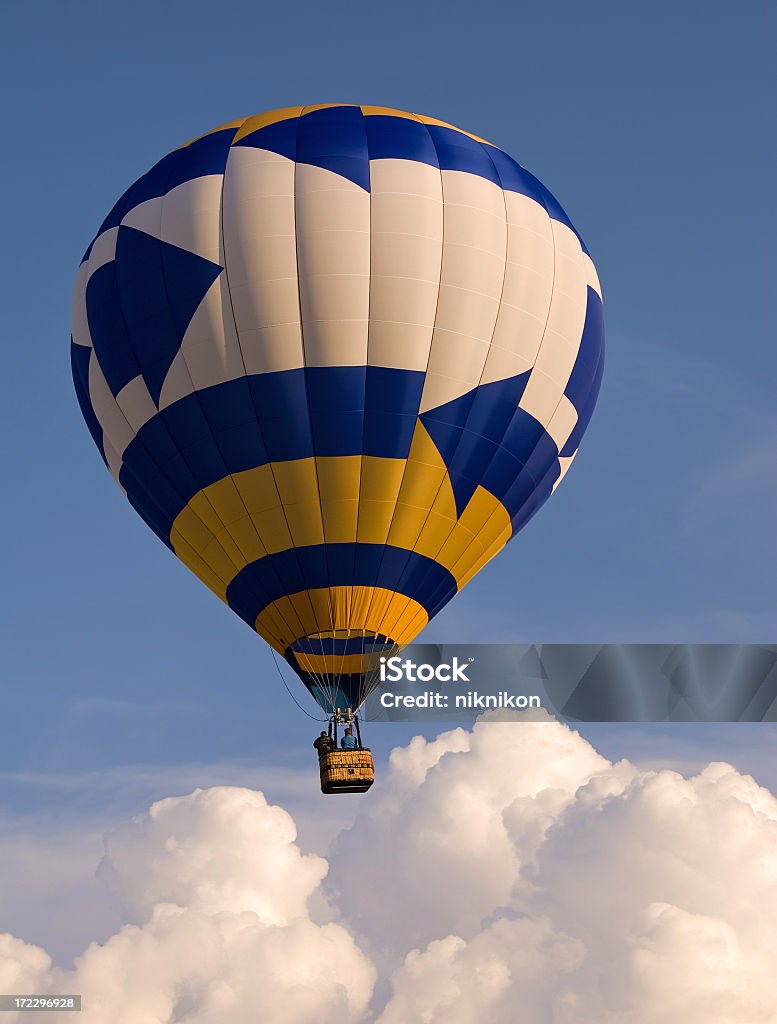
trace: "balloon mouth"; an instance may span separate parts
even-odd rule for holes
[[[308,635],[293,642],[287,649],[284,655],[287,661],[323,709],[329,713],[337,709],[357,710],[380,681],[381,665],[400,650],[400,645],[387,635],[361,629],[335,629]]]

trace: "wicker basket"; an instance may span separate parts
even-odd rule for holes
[[[319,758],[321,789],[324,794],[366,792],[374,783],[374,766],[371,751],[365,748],[359,749],[334,750],[325,754]]]

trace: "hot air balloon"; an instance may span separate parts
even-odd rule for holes
[[[377,660],[411,642],[437,612],[523,527],[556,488],[574,458],[596,402],[604,364],[601,289],[588,251],[560,205],[537,179],[494,144],[433,118],[375,106],[327,104],[276,110],[226,124],[171,152],[129,188],[107,216],[81,262],[75,289],[71,354],[76,392],[84,418],[107,467],[131,504],[164,544],[288,662],[327,715],[349,723],[375,683]]]

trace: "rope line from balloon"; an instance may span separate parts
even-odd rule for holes
[[[329,718],[319,718],[311,714],[300,704],[287,684],[278,661],[278,657],[276,652],[272,647],[270,648],[276,668],[286,690],[298,708],[311,719],[318,722],[327,722]]]

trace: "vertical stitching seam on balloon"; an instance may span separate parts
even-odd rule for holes
[[[281,511],[292,542],[292,551],[301,577],[302,571],[293,541],[293,536],[283,503],[273,463],[268,461],[269,470],[279,499]],[[283,614],[279,603],[274,603],[274,612],[286,627],[290,638],[289,644],[293,643],[298,631],[291,626]],[[248,378],[240,337],[230,297],[230,307],[233,317],[236,338],[246,378]],[[279,590],[286,590],[283,582],[276,569],[272,559],[267,559],[262,569],[269,569],[279,582]],[[253,393],[249,386],[249,393],[257,425],[258,436],[262,437],[261,425]],[[259,596],[251,582],[252,577],[249,569],[247,577],[251,591],[257,596],[257,607],[260,612],[264,607],[264,598]],[[226,269],[226,237],[223,230],[223,197],[222,195],[221,214],[222,244],[225,254],[225,271]],[[308,603],[314,616],[314,607],[308,594]]]
[[[326,596],[329,612],[331,633],[335,634],[335,620],[330,582],[329,561],[324,523],[321,491],[310,401],[309,382],[307,370],[307,355],[305,345],[305,329],[302,305],[299,252],[298,207],[297,182],[299,162],[297,158],[300,133],[302,129],[302,120],[309,107],[304,105],[297,120],[294,172],[294,226],[297,276],[296,280],[303,362],[303,377],[307,406],[308,419],[313,455],[313,470],[315,475],[319,514],[321,521],[322,547],[327,579]],[[330,700],[333,710],[335,705],[335,691],[333,685],[326,683],[326,678],[323,674],[320,682],[322,690]],[[313,622],[318,625],[315,609],[310,598],[313,615]],[[325,653],[323,637],[319,636],[322,657]],[[305,576],[300,565],[300,577],[304,582]],[[309,595],[312,588],[308,585],[307,590]]]
[[[364,470],[366,423],[368,413],[367,404],[367,384],[370,364],[369,360],[370,348],[371,320],[370,316],[372,285],[372,247],[373,243],[372,228],[372,187],[369,145],[365,116],[360,105],[359,109],[364,133],[367,164],[368,194],[368,227],[369,235],[367,307],[367,338],[364,375],[364,391],[362,427],[362,438],[360,446],[359,467],[359,477],[357,493],[356,518],[356,529],[353,548],[353,566],[352,581],[355,575],[355,570],[358,553],[359,524],[361,516],[361,495]],[[366,681],[363,675],[357,696],[357,707],[361,706],[366,697],[365,689]],[[349,604],[347,627],[349,635],[352,617],[353,585],[348,596]],[[366,637],[366,619],[362,629],[362,650],[364,649]]]
[[[203,404],[195,387],[190,368],[186,358],[183,346],[183,341],[186,332],[184,332],[177,355],[180,355],[188,380],[191,386],[191,394],[195,401],[202,415],[204,421],[211,431],[212,438],[221,458],[224,468],[224,476],[228,475],[225,461],[222,453],[207,417]],[[167,308],[170,315],[170,320],[173,324],[172,309],[169,296],[168,284],[161,245],[162,228],[164,216],[164,204],[168,194],[164,194],[160,199],[160,225],[159,229],[160,235],[160,275],[164,294],[167,301]],[[202,498],[207,503],[214,515],[214,518],[226,526],[221,519],[207,492],[207,489],[201,489]],[[236,571],[239,571],[239,567],[235,565],[234,560],[221,545],[222,549],[232,563],[235,567]],[[240,551],[240,546],[235,539],[235,545]],[[183,458],[183,451],[178,447],[179,452]],[[207,291],[201,300],[204,301]],[[160,408],[158,415],[161,415],[162,411]],[[210,533],[216,539],[211,530]],[[231,531],[228,531],[232,537]]]
[[[222,216],[223,210],[223,198],[227,164],[231,150],[231,145],[225,161],[224,171],[222,175],[221,188],[219,192],[219,206],[218,210],[219,224],[219,236],[221,249],[224,256],[225,252],[225,245]],[[199,492],[202,494],[203,500],[207,501],[214,513],[215,518],[220,521],[235,544],[236,548],[243,553],[240,543],[234,535],[228,524],[224,523],[210,500],[206,488]],[[210,426],[205,410],[197,392],[194,388],[194,382],[191,376],[190,368],[188,363],[182,345],[181,350],[181,355],[192,385],[193,393],[200,408],[205,422]],[[233,324],[235,328],[235,336],[239,346],[239,337],[234,319],[234,312],[232,306],[226,264],[226,260],[224,257],[224,275],[230,310],[233,314]],[[250,518],[250,514],[246,506],[239,489],[235,486],[240,502],[245,510],[248,517]],[[224,458],[214,432],[211,429],[211,435],[216,447],[223,459]],[[248,582],[249,587],[259,602],[259,594],[255,591],[250,576]],[[224,479],[228,476],[234,481],[234,475],[227,472],[227,467],[226,460],[224,460]],[[287,629],[290,627],[279,611],[278,616]],[[222,545],[220,545],[227,557],[234,565],[234,561]],[[240,352],[245,376],[245,364],[242,358],[242,349]],[[236,571],[235,576],[241,571],[239,566],[235,566]],[[227,581],[227,585],[231,582],[232,581]],[[216,540],[215,535],[211,534]],[[224,307],[222,302],[222,311]],[[290,634],[293,631],[289,629]]]
[[[234,475],[227,470],[227,463],[223,451],[207,414],[206,408],[201,399],[199,392],[196,388],[189,363],[186,357],[186,351],[183,343],[185,336],[184,332],[178,354],[179,355],[192,389],[192,395],[201,413],[203,420],[208,426],[211,438],[223,464],[224,473],[220,479],[230,478],[234,482]],[[202,488],[199,493],[213,513],[215,519],[225,530],[237,549],[247,562],[245,553],[238,538],[236,537],[230,524],[224,521],[210,498],[208,488]],[[219,220],[219,230],[222,250],[224,246],[221,218],[221,212],[227,161],[229,155],[228,153],[224,163],[224,171],[222,175],[218,216]],[[236,565],[234,560],[213,531],[208,531],[235,568],[235,576],[240,572],[240,566]],[[160,235],[162,234],[161,227],[164,220],[164,205],[168,194],[161,196],[160,211]],[[163,260],[161,273],[163,286],[166,296],[168,296],[167,281],[164,265]],[[239,501],[247,515],[250,519],[249,513],[239,489],[235,486]],[[218,277],[216,279],[211,287],[218,286]],[[206,301],[207,291],[202,300]],[[223,270],[226,279],[226,266]],[[228,282],[226,282],[228,294],[229,290]],[[230,309],[231,307],[231,295],[230,297]],[[168,297],[168,309],[170,304]],[[203,561],[208,563],[203,557]]]
[[[229,311],[231,315],[235,338],[243,367],[244,379],[248,380],[247,372],[232,302],[226,256],[226,240],[223,221],[224,198],[227,170],[232,149],[231,145],[225,164],[219,196],[219,237],[224,266],[224,277],[228,301]],[[250,572],[246,577],[248,587],[257,599],[257,605],[261,605],[263,600],[255,588]],[[251,390],[249,385],[248,391],[256,422],[258,435],[262,437],[258,414]],[[276,615],[291,637],[294,632],[289,623],[282,613],[281,609],[277,608]],[[236,483],[235,488],[260,540],[264,544]],[[268,567],[277,576],[274,566],[270,563]],[[234,483],[234,474],[228,474]],[[255,632],[255,620],[251,625]]]
[[[318,498],[318,510],[321,523],[322,545],[327,584],[325,588],[332,635],[335,635],[335,619],[329,567],[329,559],[324,521],[322,497],[310,399],[304,324],[299,266],[299,242],[297,202],[298,145],[295,145],[294,190],[295,242],[297,266],[297,290],[303,362],[303,378],[307,404],[308,420],[313,456],[313,468]],[[336,706],[336,684],[328,679],[327,672],[323,671],[319,674],[311,673],[329,700],[333,710]],[[302,127],[302,118],[310,108],[306,106],[301,110],[297,123],[297,144]],[[324,639],[320,634],[318,638],[321,651],[323,669],[325,649]],[[314,607],[313,620],[318,627],[318,622]],[[300,575],[304,581],[304,575],[301,570]],[[308,593],[312,589],[308,586]]]
[[[369,361],[369,326],[370,322],[369,307],[371,272],[371,249],[368,256],[367,318],[366,323],[367,339],[364,368],[364,406],[362,420],[362,440],[359,450],[359,475],[356,504],[356,536],[354,540],[350,573],[345,576],[351,581],[343,588],[345,600],[345,633],[350,634],[353,611],[353,582],[358,554],[358,525],[363,464],[364,437],[365,433],[367,380]],[[360,106],[353,105],[361,119],[367,163],[367,173],[368,187],[367,191],[369,236],[371,247],[371,201],[369,155],[365,118]],[[337,668],[337,656],[333,648],[332,661],[333,670],[331,674],[334,680],[342,674]],[[339,689],[339,684],[333,681],[333,689]],[[360,693],[358,693],[356,706],[360,705]],[[327,539],[324,535],[325,553],[327,546]],[[340,656],[342,666],[345,655]],[[332,627],[333,639],[335,631],[333,622]],[[322,522],[323,520],[323,504],[322,506]]]
[[[248,381],[246,366],[232,301],[226,253],[226,238],[224,230],[224,194],[229,163],[229,158],[232,152],[231,145],[225,165],[219,201],[219,224],[220,242],[224,266],[224,274],[227,293],[229,300],[229,311],[231,315],[240,358],[243,365],[244,377]],[[248,391],[256,422],[258,435],[262,437],[261,425],[253,394],[249,386]],[[286,627],[291,637],[295,631],[291,627],[278,605],[277,610],[278,618]],[[258,605],[262,604],[263,600],[255,590],[250,572],[246,577],[251,590],[256,596]],[[272,464],[268,463],[271,475],[275,478]],[[270,560],[269,566],[274,573],[276,571]],[[255,632],[255,621],[253,627]],[[277,490],[277,480],[275,484]]]
[[[505,214],[505,240],[504,257],[501,288],[488,347],[485,351],[483,363],[475,390],[481,386],[490,351],[492,346],[503,298],[506,278],[509,240],[509,221],[506,202],[500,178],[500,188],[503,207]],[[449,463],[453,465],[457,453],[462,442],[474,408],[474,401],[467,415]],[[443,477],[430,505],[417,539],[419,540],[429,519],[447,478]],[[459,524],[459,515],[438,546],[435,554],[429,556],[434,562]],[[428,579],[431,572],[431,566],[427,566],[423,579]],[[451,599],[458,591],[458,584],[456,590],[446,599],[444,603]],[[490,155],[486,154],[489,160],[496,172],[496,168]],[[482,143],[475,143],[485,149]],[[413,550],[417,550],[415,544]]]
[[[569,382],[568,378],[561,395],[554,409],[553,413],[549,418],[547,423],[551,422],[553,417],[558,409],[565,394],[566,388]],[[582,252],[585,252],[582,241],[577,231],[570,225],[571,229],[577,240]],[[550,310],[549,310],[544,331],[540,343],[540,349],[538,349],[538,355],[544,341],[548,323]],[[602,346],[600,350],[599,357],[597,360],[596,369],[598,371],[599,366],[603,359],[604,346]],[[584,324],[581,330],[581,339],[578,345],[582,344],[582,332],[584,329]],[[556,251],[555,246],[555,235],[554,238],[554,260]],[[586,295],[587,297],[589,285],[586,288]],[[543,203],[547,210],[547,205],[543,199]],[[554,219],[551,216],[551,224],[554,223]],[[571,371],[570,369],[570,377],[574,367],[574,363]],[[555,223],[563,223],[563,222],[556,220]],[[560,456],[561,449],[560,447],[558,450]],[[549,218],[551,214],[548,212]],[[554,277],[554,285],[555,283],[555,275]],[[590,254],[588,259],[591,259]],[[578,355],[579,353],[579,346],[578,348]],[[578,419],[580,415],[578,412]],[[536,450],[536,446],[534,450]]]
[[[425,124],[417,114],[413,113],[412,116],[415,121],[422,125],[428,136],[437,160],[437,166],[440,184],[441,222],[440,255],[440,269],[438,277],[438,288],[434,316],[430,330],[430,337],[426,368],[423,379],[424,384],[428,373],[440,300],[445,231],[444,196],[442,173],[439,163],[439,158],[429,126]],[[377,572],[377,579],[380,578],[389,543],[391,533],[399,505],[403,486],[410,461],[409,452],[402,473],[396,501],[389,524],[384,552],[381,558]],[[419,415],[423,392],[422,386],[416,418],[414,433],[419,427],[420,422]],[[388,613],[388,606],[378,624],[378,632],[382,632],[382,628]],[[407,596],[402,607],[402,615],[411,605],[411,599]],[[396,587],[401,586],[405,570],[401,573]],[[368,613],[372,603],[371,598]],[[406,565],[409,560],[409,553]]]
[[[566,383],[565,383],[560,396],[552,412],[547,421],[549,426],[552,421],[556,412],[561,404],[561,402],[564,397],[565,392],[568,382],[568,378]],[[537,354],[538,359],[546,336],[550,313],[550,308],[549,308],[544,331],[543,332]],[[556,251],[555,238],[554,234],[554,291],[555,289],[555,268],[556,262],[555,257]],[[536,444],[532,451],[532,456],[536,450],[537,446]],[[547,472],[540,482],[540,485],[547,475]],[[558,454],[560,454],[561,448],[557,446],[558,450]],[[554,218],[551,218],[551,226],[554,222]],[[581,327],[581,340],[582,336],[583,327]],[[578,344],[578,352],[579,348],[581,341]],[[555,223],[560,223],[562,222],[556,221]],[[573,364],[572,370],[574,367],[574,362]],[[587,295],[587,289],[586,291],[586,297]],[[552,298],[551,303],[552,305]],[[578,240],[579,243],[579,237]],[[582,245],[581,248],[582,251]],[[570,372],[571,375],[571,369]]]
[[[542,333],[540,337],[540,341],[535,358],[535,363],[547,331],[552,303],[555,284],[556,270],[556,250],[555,237],[553,233],[553,219],[550,214],[547,204],[541,192],[539,192],[540,198],[539,203],[545,211],[549,222],[551,233],[551,240],[553,247],[553,277],[545,322]],[[525,471],[534,484],[531,497],[521,505],[515,514],[516,518],[525,508],[528,503],[534,496],[543,483],[545,475],[537,482],[531,472],[525,466]],[[486,564],[497,554],[500,549],[494,541],[487,550]],[[485,527],[486,529],[492,521],[495,515],[497,515],[499,510],[496,508],[486,522]],[[504,437],[518,412],[519,407],[517,405],[516,411],[505,431]],[[537,447],[539,440],[530,453],[529,458],[530,459]],[[501,183],[502,179],[498,170],[495,165],[497,176]],[[540,422],[540,426],[543,428],[543,432],[547,432],[546,428]],[[512,538],[516,534],[512,534],[508,541]],[[489,467],[493,460],[489,460]],[[511,525],[514,517],[511,516]],[[534,367],[531,368],[533,373]],[[551,422],[549,418],[548,424]]]
[[[481,567],[481,569],[500,551],[502,546],[497,539],[484,551],[486,558]],[[503,278],[502,294],[503,296],[507,267],[507,260],[509,249],[509,237],[510,225],[506,202],[505,200],[506,236],[505,267],[505,274]],[[552,302],[553,292],[553,287],[552,285],[546,315],[545,325],[540,340],[540,347],[546,331]],[[495,508],[481,528],[481,532],[485,532],[496,516],[500,514],[500,508]],[[482,143],[480,143],[493,166],[497,177],[499,180],[502,191],[503,199],[505,194],[501,176],[493,160]],[[519,407],[517,404],[515,412],[506,426],[499,443],[501,449],[502,443],[514,419],[518,412]],[[524,470],[532,481],[534,485],[531,495],[534,495],[542,483],[543,477],[540,481],[536,481],[533,475],[525,468]],[[552,226],[550,223],[550,216],[544,203],[543,208],[548,216],[551,233],[551,238],[554,248],[554,281],[555,279],[555,243],[553,239]],[[481,480],[485,476],[493,461],[496,456],[495,451],[484,468],[481,476]],[[454,458],[463,437],[463,430],[461,435],[454,451]],[[495,320],[489,351],[493,342],[497,322]],[[463,429],[466,429],[467,424],[470,420],[472,410],[469,411]],[[481,385],[485,368],[485,364],[481,375],[478,387]],[[536,449],[536,444],[534,449],[532,449],[532,454]],[[457,587],[457,593],[462,589]],[[500,307],[502,297],[500,295]],[[438,550],[442,550],[442,545]],[[498,321],[498,311],[497,313],[497,319]]]

